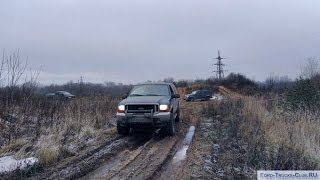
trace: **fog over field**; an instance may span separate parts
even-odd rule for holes
[[[133,83],[172,77],[176,79],[185,79],[206,78],[213,75],[212,70],[213,59],[217,54],[219,48],[226,59],[228,71],[243,73],[256,80],[263,80],[271,74],[278,75],[287,75],[291,78],[297,77],[301,65],[306,58],[313,56],[320,56],[320,10],[320,0],[266,0],[262,1],[250,0],[230,0],[226,1],[210,0],[162,0],[110,1],[60,0],[51,1],[37,0],[20,1],[16,0],[2,0],[0,7],[0,48],[5,50],[9,53],[18,49],[23,57],[28,57],[29,64],[35,69],[42,66],[40,80],[42,84],[63,83],[70,80],[77,81],[82,74],[85,81],[96,82],[113,81],[127,83]]]

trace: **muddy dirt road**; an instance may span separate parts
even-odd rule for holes
[[[79,179],[148,179],[177,179],[179,170],[181,171],[186,160],[188,158],[187,153],[192,141],[197,123],[196,116],[199,117],[201,109],[201,103],[191,103],[181,102],[182,119],[180,123],[177,124],[177,129],[178,131],[176,135],[172,137],[163,137],[156,133],[151,135],[141,134],[133,134],[127,138],[126,142],[131,138],[134,145],[123,148],[108,159],[105,162],[101,163],[99,167]]]
[[[92,151],[81,153],[74,157],[67,159],[33,179],[116,179],[190,179],[190,174],[188,170],[189,163],[196,161],[188,156],[193,143],[193,137],[198,130],[197,128],[202,116],[203,107],[210,102],[196,102],[188,103],[181,100],[181,119],[177,126],[177,131],[176,135],[172,137],[168,136],[164,137],[157,133],[149,134],[134,133],[128,136],[120,136],[115,133],[103,144],[90,150]]]

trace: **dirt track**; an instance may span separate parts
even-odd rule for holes
[[[181,101],[181,119],[177,126],[177,132],[175,136],[171,137],[163,137],[157,134],[140,134],[134,133],[128,136],[120,136],[115,134],[103,144],[87,152],[80,153],[76,156],[65,160],[36,177],[31,179],[182,179],[187,179],[191,177],[187,172],[188,162],[193,162],[188,155],[192,145],[193,132],[197,133],[197,127],[198,123],[201,118],[201,112],[203,108],[208,102],[195,102],[189,103]],[[188,138],[185,137],[188,132]]]
[[[180,149],[184,147],[184,142],[185,136],[191,125],[196,125],[195,116],[199,114],[201,103],[189,103],[181,102],[182,119],[181,122],[177,124],[177,134],[172,137],[162,137],[158,134],[154,134],[146,138],[133,148],[124,148],[113,156],[101,164],[98,168],[79,179],[153,179],[178,179],[178,171],[183,172],[181,170],[186,160],[180,152],[184,153]],[[138,139],[142,136],[147,136],[144,134],[133,134],[128,138]]]

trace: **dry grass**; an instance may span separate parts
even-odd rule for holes
[[[80,98],[70,102],[65,102],[67,103],[62,105],[64,106],[53,113],[51,115],[46,121],[42,121],[41,124],[43,124],[41,130],[39,130],[41,135],[45,136],[49,136],[53,135],[56,146],[68,146],[72,142],[81,146],[86,143],[89,139],[97,139],[101,136],[100,133],[104,133],[103,130],[110,128],[112,128],[112,120],[118,100],[114,98],[100,97],[93,97],[91,98]],[[52,124],[48,127],[46,123]]]
[[[318,113],[313,112],[309,111],[299,110],[292,112],[286,112],[277,107],[277,102],[275,102],[273,107],[270,112],[266,108],[266,102],[262,100],[257,100],[253,98],[246,97],[244,101],[244,106],[242,110],[242,115],[246,116],[248,121],[254,123],[256,118],[261,121],[261,129],[265,131],[265,135],[266,135],[268,139],[272,140],[272,143],[278,144],[279,143],[285,143],[297,148],[302,148],[311,155],[315,158],[319,158],[320,153],[319,149],[320,145],[320,123],[320,117]]]
[[[59,155],[59,149],[54,147],[44,147],[46,148],[42,148],[38,150],[37,155],[38,153],[39,162],[44,165],[47,166],[48,166],[58,161]]]
[[[279,101],[277,98],[271,101],[268,101],[251,97],[242,97],[243,106],[240,112],[243,122],[240,127],[241,134],[245,137],[249,138],[249,145],[256,149],[251,152],[255,154],[257,150],[263,152],[259,152],[271,163],[264,162],[260,162],[261,163],[260,167],[265,167],[271,169],[311,169],[318,166],[320,151],[319,152],[320,142],[320,123],[319,125],[320,118],[319,114],[303,110],[299,110],[294,112],[288,112],[281,109],[279,105]],[[259,161],[259,157],[253,161]]]
[[[225,153],[223,154],[231,158],[226,158],[225,161],[230,161],[231,166],[240,166],[237,160],[240,156],[244,167],[249,167],[255,170],[263,169],[268,170],[312,170],[320,168],[320,123],[320,116],[319,112],[314,112],[303,110],[298,110],[293,112],[284,110],[281,108],[279,99],[275,96],[274,99],[260,99],[253,97],[242,97],[239,99],[226,99],[218,103],[212,103],[204,109],[206,114],[213,118],[218,125],[223,124],[223,127],[217,126],[213,134],[220,134],[221,137],[213,138],[213,143],[218,143],[228,149],[229,146],[236,146],[241,147],[237,150],[232,150],[232,156]]]
[[[58,161],[79,151],[105,140],[112,133],[116,133],[113,126],[112,117],[114,116],[119,99],[112,97],[81,97],[68,101],[43,100],[35,102],[30,101],[27,106],[21,105],[16,105],[11,113],[15,115],[15,121],[8,123],[5,129],[9,130],[1,133],[9,134],[10,139],[4,146],[0,147],[0,155],[4,153],[14,154],[16,152],[22,152],[21,156],[35,156],[39,158],[41,164],[48,166]],[[25,153],[22,147],[31,147]]]
[[[24,145],[28,143],[26,140],[19,138],[21,139],[17,139],[12,142],[9,144],[0,148],[0,154],[10,153],[19,151]]]

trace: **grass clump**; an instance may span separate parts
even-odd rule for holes
[[[60,154],[59,149],[57,148],[44,147],[40,149],[39,148],[37,155],[38,153],[39,163],[45,166],[49,166],[53,164],[58,161]]]

